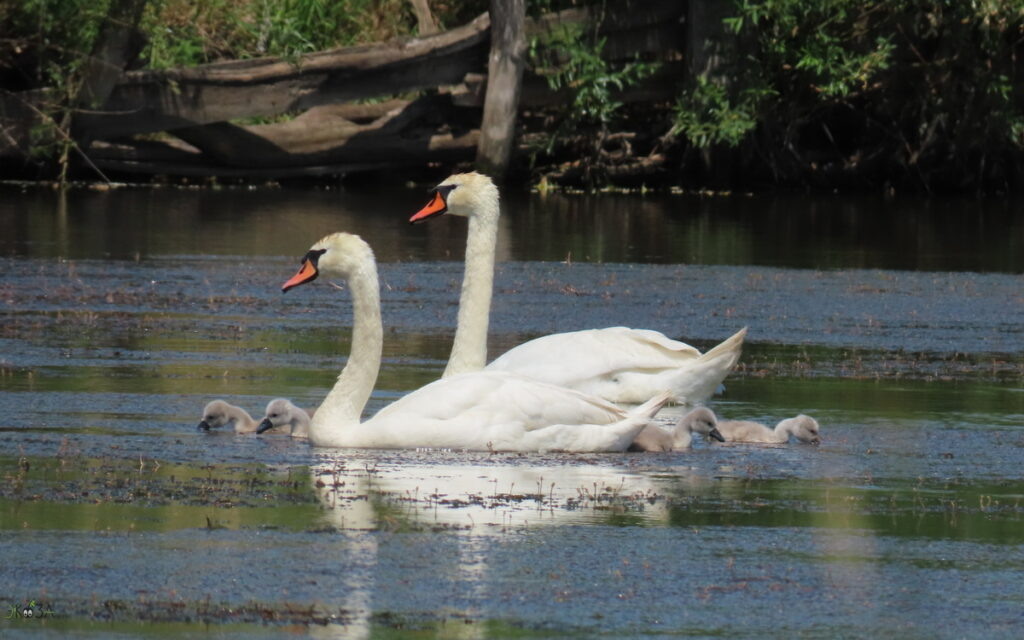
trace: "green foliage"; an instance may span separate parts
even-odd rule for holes
[[[33,82],[38,86],[54,84],[61,86],[86,60],[107,10],[107,1],[91,2],[87,0],[25,0],[8,6],[0,16],[0,30],[19,53],[35,60]]]
[[[895,48],[893,32],[871,30],[873,18],[883,9],[881,3],[858,0],[769,0],[762,2],[739,0],[737,4],[738,16],[724,21],[735,35],[740,36],[751,30],[756,33],[759,62],[764,70],[781,69],[792,73],[825,99],[846,97],[866,88],[871,80],[888,67]],[[893,7],[901,1],[896,0],[886,6]]]
[[[739,81],[702,78],[684,93],[677,105],[674,131],[683,134],[697,147],[704,148],[720,144],[737,147],[765,116],[764,111],[774,109],[780,102],[805,101],[811,105],[850,98],[867,88],[878,73],[888,68],[895,47],[890,34],[864,38],[864,18],[873,8],[871,4],[856,0],[737,0],[736,5],[737,16],[724,19],[728,32],[739,41],[752,42],[752,50],[746,55],[735,46],[727,47],[729,62],[725,75]]]
[[[36,110],[39,122],[30,130],[30,156],[37,160],[56,160],[60,167],[61,180],[66,176],[68,157],[73,143],[67,132],[70,124],[71,108],[81,82],[81,72],[88,59],[107,12],[107,1],[91,2],[87,0],[25,0],[20,3],[5,6],[0,13],[0,32],[4,33],[14,53],[13,59],[0,58],[0,67],[17,69],[24,85],[34,88],[46,87],[49,103]]]
[[[723,86],[710,81],[704,77],[699,77],[693,90],[684,94],[677,104],[675,121],[671,133],[676,134],[681,133],[695,146],[702,148],[723,144],[734,147],[740,144],[757,125],[758,109],[762,101],[774,96],[774,91],[769,88],[745,88],[737,92],[737,96],[733,99]]]
[[[900,174],[927,186],[959,172],[958,180],[986,179],[978,171],[993,175],[1006,172],[989,161],[1024,148],[1024,121],[1014,83],[1020,35],[1024,29],[1024,0],[984,0],[925,3],[909,0],[734,0],[734,14],[725,20],[719,53],[725,63],[685,90],[676,107],[674,129],[696,147],[748,145],[770,162],[775,173],[792,176],[828,166],[837,171],[862,170],[868,157],[879,173]]]
[[[403,0],[211,0],[199,3],[187,0],[164,0],[151,6],[145,21],[150,43],[145,54],[151,68],[164,68],[195,65],[223,59],[239,59],[263,56],[276,56],[291,59],[303,54],[348,45],[381,40],[410,33],[414,24],[408,3]]]
[[[560,130],[573,129],[580,125],[600,127],[605,133],[623,105],[614,98],[614,91],[619,91],[654,72],[658,65],[637,61],[616,65],[602,58],[605,39],[586,34],[580,25],[563,24],[554,27],[544,39],[533,39],[530,44],[529,55],[534,67],[543,75],[552,90],[566,92],[569,96],[568,107],[562,118]],[[548,147],[557,139],[553,136]]]

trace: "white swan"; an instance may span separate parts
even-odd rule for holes
[[[264,417],[259,424],[256,431],[257,434],[262,434],[268,431],[275,430],[279,433],[284,433],[297,438],[308,438],[310,420],[314,412],[297,407],[290,400],[283,398],[277,398],[268,403]]]
[[[242,434],[255,433],[259,424],[242,408],[218,399],[210,402],[205,406],[202,419],[197,426],[198,430],[208,431],[226,426],[232,427],[236,433]]]
[[[359,236],[337,232],[316,243],[304,258],[301,270],[281,287],[285,291],[313,280],[321,273],[346,279],[351,291],[354,316],[350,355],[334,386],[315,413],[310,424],[309,437],[312,445],[334,447],[408,448],[420,447],[504,451],[570,451],[575,452],[624,451],[668,399],[668,394],[661,394],[629,413],[601,399],[506,372],[481,372],[449,377],[430,384],[387,406],[366,422],[360,422],[361,413],[370,396],[379,371],[383,339],[376,265],[371,249]]]
[[[670,430],[652,424],[645,428],[634,440],[629,449],[633,451],[661,452],[666,451],[679,451],[691,448],[693,435],[698,434],[720,441],[726,441],[716,427],[717,421],[713,412],[705,407],[698,407],[680,417],[675,426]]]
[[[746,332],[744,328],[702,356],[697,349],[655,331],[614,327],[555,334],[533,340],[513,348],[486,366],[486,370],[516,372],[531,378],[574,389],[617,403],[641,403],[665,389],[671,391],[673,401],[685,404],[696,404],[709,399],[738,360]],[[410,218],[410,222],[420,222],[445,213],[469,218],[463,285],[458,315],[458,324],[449,361],[443,377],[485,369],[489,313],[491,300],[499,214],[499,191],[487,176],[473,172],[451,176],[436,187],[431,202]]]
[[[796,417],[782,420],[772,429],[760,423],[749,421],[718,421],[717,427],[726,442],[783,444],[788,443],[790,436],[794,437],[802,443],[820,444],[821,440],[819,424],[815,419],[801,413]]]

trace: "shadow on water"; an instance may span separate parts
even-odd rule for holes
[[[449,351],[460,283],[465,220],[410,227],[404,220],[426,200],[422,189],[382,193],[263,190],[5,192],[0,201],[0,548],[0,606],[43,601],[54,616],[0,619],[0,636],[139,635],[257,637],[285,632],[326,637],[457,636],[461,637],[728,636],[1019,637],[1024,559],[1024,440],[1023,217],[1009,200],[915,201],[808,197],[510,196],[506,202],[491,324],[491,354],[547,332],[620,324],[656,329],[706,349],[745,325],[751,328],[743,359],[711,406],[720,416],[769,422],[804,412],[820,420],[825,443],[818,447],[697,444],[686,453],[522,456],[446,451],[319,451],[293,439],[195,431],[204,402],[220,396],[256,414],[276,395],[313,408],[333,384],[349,347],[349,294],[327,288],[278,293],[311,241],[341,228],[363,234],[380,257],[386,337],[383,367],[368,412],[440,376]],[[685,409],[674,406],[657,418],[669,425]]]
[[[559,261],[568,258],[581,262],[724,264],[824,269],[862,268],[940,271],[1024,272],[1024,210],[1012,199],[887,199],[875,197],[769,196],[704,197],[685,195],[619,195],[509,194],[504,199],[499,258],[529,261]],[[0,188],[0,256],[137,259],[180,254],[276,256],[297,257],[319,237],[341,229],[362,235],[374,248],[380,261],[462,259],[465,220],[445,220],[412,228],[404,222],[427,201],[425,190],[401,188],[387,192],[214,189],[181,190],[159,189],[61,192]]]

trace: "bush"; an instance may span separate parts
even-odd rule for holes
[[[992,0],[922,3],[911,0],[737,0],[734,16],[726,20],[725,63],[713,76],[694,83],[682,96],[676,108],[675,129],[693,145],[704,149],[717,145],[741,147],[766,163],[777,182],[829,185],[846,182],[881,185],[909,185],[926,188],[1006,189],[1020,166],[1024,121],[1014,87],[1020,85],[1015,59],[1024,22],[1024,0]]]

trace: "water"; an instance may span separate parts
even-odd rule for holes
[[[382,372],[370,411],[436,378],[445,365],[455,317],[466,221],[453,219],[412,227],[403,222],[426,200],[423,191],[145,190],[58,193],[9,189],[0,193],[0,471],[0,607],[36,602],[41,619],[4,619],[3,636],[263,636],[386,637],[408,634],[469,637],[634,636],[1020,637],[1024,625],[1020,571],[1024,562],[1024,335],[1024,216],[1008,201],[902,202],[863,198],[507,197],[492,314],[491,354],[547,332],[620,324],[653,328],[706,349],[745,325],[750,331],[743,359],[712,406],[722,416],[771,422],[802,411],[818,418],[826,442],[820,447],[697,444],[692,453],[510,456],[460,452],[315,450],[286,438],[197,433],[195,429],[204,402],[219,396],[257,413],[276,395],[313,407],[330,388],[348,350],[349,309],[347,292],[307,286],[283,296],[278,291],[312,241],[333,230],[355,231],[372,243],[381,263],[386,341]]]

